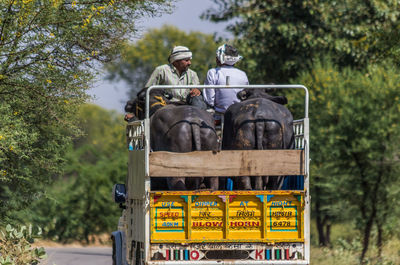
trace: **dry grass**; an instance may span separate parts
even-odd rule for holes
[[[103,234],[90,236],[89,239],[90,243],[88,244],[84,244],[86,243],[75,241],[77,242],[73,242],[66,244],[62,244],[62,243],[49,240],[38,240],[33,243],[32,246],[37,247],[50,247],[54,248],[59,247],[89,247],[87,246],[94,247],[110,247],[112,243],[110,237],[111,235],[107,233]]]
[[[311,247],[311,264],[314,265],[360,265],[359,259],[360,255],[361,243],[352,241],[353,243],[347,245],[339,244],[333,248]],[[396,238],[389,241],[384,245],[382,258],[380,259],[377,258],[377,250],[375,247],[371,247],[367,255],[366,264],[369,265],[396,265],[400,264],[400,240]]]

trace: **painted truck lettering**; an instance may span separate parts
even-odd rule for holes
[[[162,202],[162,207],[174,207],[174,202]]]
[[[179,225],[179,223],[177,222],[163,222],[162,225],[162,227],[178,227]]]
[[[292,216],[292,212],[288,211],[275,211],[270,214],[274,217],[290,217]]]
[[[215,221],[203,222],[199,221],[195,221],[192,226],[195,227],[221,227],[223,224],[223,222]]]
[[[256,227],[260,226],[260,222],[258,221],[231,221],[230,224],[231,227]]]
[[[198,202],[195,202],[195,206],[206,206],[217,207],[218,205],[219,204],[215,201],[202,201]]]
[[[160,217],[165,218],[174,218],[179,217],[179,213],[177,212],[160,212]]]
[[[237,211],[236,214],[237,217],[254,217],[255,215],[255,211]]]

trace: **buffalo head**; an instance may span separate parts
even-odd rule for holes
[[[269,89],[264,90],[247,88],[237,93],[237,95],[238,99],[242,101],[254,98],[264,98],[270,100],[279,104],[284,105],[288,103],[287,97],[283,96],[271,96],[266,92],[271,90]]]
[[[141,120],[145,118],[145,108],[146,100],[145,102],[146,93],[146,89],[142,89],[137,95],[137,98],[128,101],[125,106],[125,112],[133,113],[136,118]],[[150,116],[156,112],[157,110],[166,105],[169,104],[169,99],[171,99],[171,94],[167,93],[160,89],[153,89],[150,93],[150,98],[149,102],[150,106]]]

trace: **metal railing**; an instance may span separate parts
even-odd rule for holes
[[[128,148],[130,151],[135,150],[143,150],[145,147],[145,130],[144,121],[133,121],[135,122],[130,122],[127,126],[126,132],[127,138]]]
[[[293,126],[295,141],[295,149],[304,149],[305,145],[304,134],[304,119],[300,119],[302,120],[294,120],[293,122]]]
[[[146,91],[146,119],[149,119],[149,98],[151,90],[156,89],[191,89],[195,88],[202,89],[212,88],[217,89],[225,89],[240,88],[247,89],[245,88],[258,89],[265,89],[269,88],[274,89],[303,89],[305,92],[305,109],[304,118],[308,118],[309,100],[309,95],[308,90],[305,86],[301,85],[157,85],[149,87]]]

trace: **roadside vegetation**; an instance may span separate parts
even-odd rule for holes
[[[34,238],[40,236],[42,231],[40,228],[33,228],[32,225],[28,226],[14,227],[8,224],[5,228],[0,230],[0,265],[16,265],[25,264],[34,265],[39,264],[40,260],[46,257],[45,251],[43,247],[38,248],[30,246],[34,242]]]
[[[123,116],[113,111],[108,111],[95,105],[87,104],[81,107],[77,114],[79,125],[84,135],[74,141],[66,147],[65,154],[66,163],[63,169],[63,174],[53,179],[53,183],[44,189],[44,196],[37,200],[26,210],[19,212],[16,216],[20,221],[27,220],[43,228],[43,238],[65,243],[77,241],[90,245],[96,236],[113,231],[118,221],[121,209],[111,199],[111,188],[116,183],[124,183],[127,172],[127,149],[125,145],[124,125]]]
[[[81,107],[90,97],[85,93],[90,87],[97,73],[96,68],[118,56],[118,52],[125,42],[137,32],[134,22],[143,17],[153,16],[169,11],[171,7],[171,0],[128,1],[112,0],[65,1],[61,0],[1,0],[0,5],[0,228],[6,229],[7,225],[26,224],[30,221],[38,221],[34,218],[19,219],[25,209],[34,212],[34,204],[47,199],[50,204],[55,202],[48,189],[57,180],[66,177],[66,184],[58,182],[58,185],[76,190],[75,194],[69,190],[58,190],[75,197],[76,208],[85,207],[84,212],[90,213],[91,205],[79,205],[83,193],[88,197],[97,193],[99,187],[95,186],[86,193],[80,189],[80,183],[75,183],[73,178],[68,179],[66,174],[74,175],[79,168],[68,169],[68,164],[73,158],[69,157],[73,144],[83,133],[77,114]],[[86,168],[87,173],[78,172],[90,180],[90,169]],[[19,261],[11,264],[32,264]],[[100,229],[112,222],[100,224]],[[4,250],[4,240],[0,246]]]

